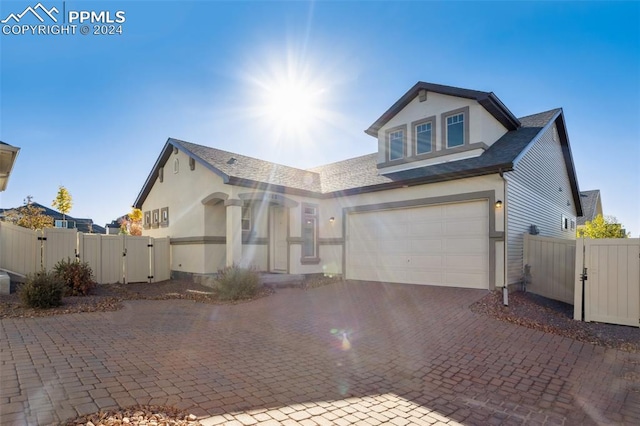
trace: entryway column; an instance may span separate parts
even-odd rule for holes
[[[235,264],[239,265],[241,263],[242,251],[242,225],[241,225],[243,201],[238,199],[229,199],[224,202],[226,209],[226,266],[232,266]]]

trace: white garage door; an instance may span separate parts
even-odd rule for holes
[[[488,201],[474,201],[421,207],[356,213],[349,214],[347,225],[346,275],[349,279],[388,282],[489,289],[488,220]]]

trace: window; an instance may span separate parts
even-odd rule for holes
[[[164,172],[163,174],[164,169],[165,168],[161,167],[159,169],[159,180],[162,184],[163,180]]]
[[[57,228],[61,228],[74,229],[75,227],[75,221],[63,220],[55,220],[53,225]]]
[[[312,205],[308,205],[304,204],[302,212],[302,228],[301,232],[302,238],[302,259],[314,259],[318,257],[317,237],[318,233],[318,214],[317,207]]]
[[[195,170],[195,159],[192,157],[190,157],[189,160],[189,167],[191,171]]]
[[[406,126],[401,126],[388,130],[386,135],[387,139],[387,143],[388,161],[398,160],[403,158],[405,155]]]
[[[435,151],[435,116],[420,120],[412,123],[413,129],[413,147],[414,155],[428,154]]]
[[[160,226],[165,227],[169,225],[169,218],[168,213],[169,215],[169,211],[168,207],[164,207],[166,208],[162,208],[160,212]]]
[[[144,220],[143,225],[144,229],[149,229],[151,226],[151,213],[150,211],[146,211],[144,214]]]
[[[241,221],[242,227],[242,231],[251,231],[252,210],[250,206],[245,206],[247,207],[242,207],[242,216]]]
[[[159,219],[160,217],[158,208],[152,211],[152,227],[157,228],[159,225],[160,220]]]
[[[564,215],[562,215],[561,218],[561,229],[564,231],[568,231],[569,229],[569,218]]]
[[[447,117],[447,148],[450,148],[464,145],[464,114],[458,114],[451,116]]]
[[[174,165],[173,169],[175,175],[176,174],[179,172],[179,161],[177,157],[175,160],[174,158]]]
[[[442,115],[443,138],[442,145],[446,149],[461,147],[469,144],[469,107],[465,107],[460,109],[448,112]]]

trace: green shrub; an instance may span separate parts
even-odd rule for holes
[[[67,288],[66,294],[73,296],[82,296],[89,295],[95,287],[95,282],[92,278],[92,271],[88,263],[68,259],[59,261],[54,268],[55,274],[66,284]]]
[[[65,284],[55,273],[51,272],[41,271],[40,273],[29,275],[26,281],[20,288],[18,292],[20,300],[28,307],[35,308],[48,308],[58,306],[62,304],[62,300],[65,290]]]
[[[219,300],[233,300],[246,299],[255,296],[259,289],[260,283],[260,277],[256,270],[252,269],[243,268],[234,265],[218,271],[217,287]]]

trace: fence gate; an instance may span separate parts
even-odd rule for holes
[[[640,239],[577,239],[576,283],[574,319],[580,319],[582,306],[582,285],[581,276],[585,267],[586,275],[584,299],[584,307],[585,321],[593,321],[640,327]]]
[[[43,231],[35,231],[0,221],[0,268],[22,275],[34,273],[43,267],[51,271],[59,260],[77,259],[88,263],[92,270],[95,280],[100,284],[138,282],[156,282],[170,279],[169,238],[155,238],[136,236],[87,234],[79,233],[74,229],[48,228]]]

